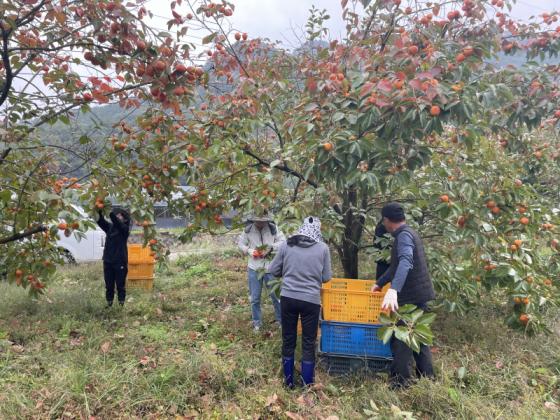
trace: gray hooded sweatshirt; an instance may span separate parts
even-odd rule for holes
[[[321,284],[328,281],[332,278],[330,252],[328,246],[322,242],[318,242],[306,236],[298,235],[296,240],[297,244],[289,245],[286,241],[280,245],[278,252],[269,267],[268,272],[277,277],[283,277],[283,282],[281,290],[281,296],[292,298],[320,305],[321,303]]]

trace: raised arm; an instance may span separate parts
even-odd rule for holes
[[[98,212],[99,217],[97,221],[98,226],[106,233],[108,233],[110,229],[111,225],[104,217],[102,212],[100,209]]]

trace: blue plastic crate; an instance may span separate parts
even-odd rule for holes
[[[389,372],[392,360],[387,358],[374,358],[350,356],[344,356],[319,353],[318,358],[318,367],[330,375],[371,375],[372,373]]]
[[[360,324],[326,321],[321,321],[321,343],[320,352],[330,354],[348,355],[362,357],[392,358],[392,354],[389,343],[385,344],[377,337],[377,332],[381,325]]]

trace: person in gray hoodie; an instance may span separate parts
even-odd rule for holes
[[[294,388],[294,358],[297,336],[297,328],[298,318],[301,317],[302,331],[302,353],[301,372],[304,385],[309,385],[314,382],[315,352],[318,326],[321,304],[321,291],[322,283],[329,281],[332,277],[330,252],[328,247],[323,241],[320,229],[321,225],[320,220],[315,217],[306,217],[303,224],[296,234],[290,237],[280,246],[277,254],[269,266],[268,272],[277,277],[283,277],[281,292],[282,330],[282,360],[286,386]]]

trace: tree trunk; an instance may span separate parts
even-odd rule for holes
[[[343,204],[342,208],[343,222],[345,226],[342,244],[338,247],[345,278],[357,279],[359,276],[359,257],[358,253],[364,228],[365,218],[360,210],[364,207],[364,203],[367,204],[367,198],[365,193],[362,193],[362,199],[359,199],[359,195],[357,189],[352,187],[343,193]]]

